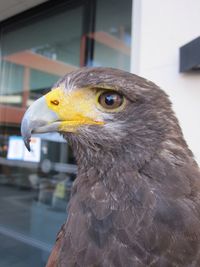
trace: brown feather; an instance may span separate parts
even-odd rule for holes
[[[200,267],[200,172],[191,152],[184,139],[177,120],[171,108],[171,104],[166,94],[153,83],[135,75],[117,70],[105,68],[85,68],[69,74],[59,81],[56,86],[61,83],[65,85],[65,90],[76,88],[93,87],[112,87],[126,97],[130,102],[122,112],[111,114],[107,120],[105,116],[105,127],[91,126],[82,127],[77,134],[63,133],[65,138],[71,143],[78,165],[78,174],[73,186],[67,222],[60,234],[50,258],[47,267],[119,267],[143,267],[147,266],[156,267]]]
[[[61,245],[63,241],[64,237],[64,225],[63,225],[57,235],[56,241],[54,246],[52,250],[47,263],[45,267],[58,267],[58,260],[61,248]]]

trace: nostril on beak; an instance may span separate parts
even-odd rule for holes
[[[55,106],[59,105],[59,101],[57,100],[52,100],[50,101],[53,105],[57,105]]]

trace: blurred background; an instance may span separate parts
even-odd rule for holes
[[[153,81],[162,87],[169,95],[183,130],[184,135],[198,162],[200,163],[200,122],[199,118],[200,110],[200,0],[176,0],[164,1],[154,0],[63,0],[52,1],[31,0],[9,0],[0,2],[0,54],[1,58],[0,73],[0,267],[44,267],[51,249],[54,243],[56,234],[67,216],[66,207],[69,200],[72,183],[76,176],[76,164],[69,146],[58,134],[35,135],[31,142],[32,152],[27,152],[23,144],[20,134],[20,124],[22,116],[29,105],[36,99],[47,92],[58,79],[66,73],[83,66],[102,66],[118,68],[135,73]]]

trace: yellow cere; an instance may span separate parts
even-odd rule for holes
[[[65,91],[59,87],[54,89],[47,94],[45,96],[48,107],[55,112],[58,116],[61,122],[60,127],[59,125],[59,130],[63,131],[67,131],[74,132],[79,126],[87,124],[90,125],[102,125],[104,124],[95,106],[96,102],[96,96],[94,90],[87,88],[81,89],[77,89],[73,91]]]

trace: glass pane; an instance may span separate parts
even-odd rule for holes
[[[73,8],[67,7],[55,12],[46,11],[43,15],[27,18],[22,22],[2,29],[1,36],[1,68],[0,91],[0,266],[7,267],[20,267],[35,266],[40,267],[44,266],[59,229],[67,217],[66,208],[70,195],[71,186],[76,174],[76,165],[70,148],[59,134],[34,135],[31,146],[35,153],[28,153],[24,146],[20,134],[20,125],[22,117],[27,107],[36,99],[47,92],[58,79],[66,73],[79,67],[80,62],[84,62],[84,54],[89,47],[85,48],[85,37],[95,44],[93,58],[85,64],[95,66],[107,66],[129,70],[130,64],[131,18],[131,0],[97,0],[97,5],[95,27],[95,32],[82,36],[82,31],[85,27],[87,18],[83,18],[83,14],[86,14],[83,6]]]
[[[91,61],[91,65],[96,66],[100,66],[113,67],[130,71],[130,56],[131,34],[131,20],[132,0],[117,1],[113,0],[98,0],[97,3],[96,19],[95,28],[95,32],[89,36],[95,41],[94,50],[94,58],[92,63]]]
[[[0,245],[0,266],[7,267],[44,266],[55,240],[57,232],[66,219],[66,206],[69,200],[71,187],[76,173],[76,166],[70,149],[65,141],[57,134],[36,135],[32,140],[32,147],[34,152],[28,153],[24,146],[20,134],[20,127],[21,119],[26,108],[37,98],[47,92],[58,79],[66,73],[79,67],[80,55],[80,45],[82,32],[83,6],[73,9],[68,9],[58,13],[46,15],[36,20],[28,20],[14,29],[4,29],[1,36],[1,59],[2,63],[0,89]]]
[[[2,74],[1,76],[2,78],[0,82],[1,87],[0,92],[0,104],[5,104],[3,105],[11,104],[15,106],[21,106],[22,104],[22,94],[23,82],[24,70],[23,66],[6,61],[2,61]]]

